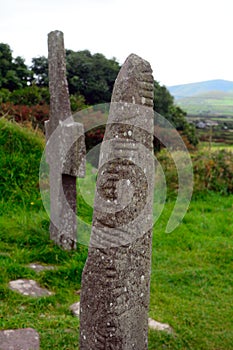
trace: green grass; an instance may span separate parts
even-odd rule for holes
[[[180,226],[169,235],[164,232],[174,204],[174,200],[168,200],[162,214],[154,228],[151,282],[151,294],[149,315],[156,320],[170,324],[174,330],[174,335],[153,331],[149,331],[149,350],[163,349],[182,350],[233,350],[232,340],[233,338],[232,287],[233,275],[233,195],[225,196],[208,191],[201,193],[192,200],[188,212]],[[34,174],[28,176],[28,186],[22,189],[22,201],[16,201],[14,196],[4,196],[1,201],[0,234],[0,257],[1,261],[0,288],[0,329],[27,327],[33,327],[39,332],[41,341],[41,350],[46,350],[52,348],[60,350],[78,350],[79,320],[72,315],[69,309],[70,305],[80,299],[77,293],[81,286],[81,275],[88,249],[80,244],[76,252],[65,252],[53,244],[49,239],[49,221],[40,200],[38,186],[29,178],[34,179]],[[8,289],[8,281],[19,278],[32,278],[55,293],[53,296],[38,298],[25,297]],[[89,165],[87,177],[79,182],[80,189],[85,186],[86,199],[79,196],[79,216],[90,223],[92,215],[91,204],[93,199],[92,191],[88,192],[96,178]],[[26,266],[33,262],[56,265],[56,269],[37,274]],[[25,157],[23,150],[26,145],[19,151],[7,154],[8,162],[13,155],[11,167],[16,171],[15,158],[19,164],[20,153]],[[15,178],[8,176],[4,185],[7,192],[14,191]],[[37,169],[40,158],[40,151],[31,163],[32,167]],[[37,149],[32,140],[36,137],[31,135],[28,140],[32,153]],[[36,204],[31,205],[30,198],[37,200]],[[2,136],[3,143],[1,147],[5,147],[5,140]]]
[[[181,225],[173,232],[165,235],[165,227],[173,206],[175,202],[168,202],[162,216],[154,227],[151,287],[150,316],[158,321],[169,323],[175,331],[175,336],[160,332],[150,331],[149,342],[149,349],[194,349],[199,350],[232,349],[233,324],[232,305],[233,256],[233,231],[232,206],[233,196],[223,197],[217,194],[210,194],[205,198],[192,201],[188,212]],[[38,212],[34,210],[26,213],[20,210],[11,216],[3,216],[0,221],[1,283],[0,289],[1,295],[1,313],[0,328],[4,329],[24,327],[33,327],[40,333],[42,350],[53,346],[57,349],[77,349],[79,321],[71,315],[68,307],[79,299],[75,292],[80,289],[81,275],[87,251],[85,247],[79,245],[77,252],[64,252],[50,241],[48,237],[48,218],[43,211]],[[8,289],[9,280],[18,278],[33,278],[56,294],[52,297],[34,299],[22,296]],[[31,262],[38,262],[56,265],[57,269],[37,274],[26,266]]]
[[[224,198],[216,194],[210,194],[205,198],[192,201],[189,210],[180,227],[170,234],[166,235],[163,229],[169,215],[168,207],[154,231],[152,275],[151,284],[151,300],[150,313],[152,317],[160,321],[169,323],[175,330],[176,338],[153,334],[154,345],[150,349],[162,349],[162,343],[170,349],[233,349],[232,340],[233,333],[232,296],[233,261],[233,241],[232,196]]]

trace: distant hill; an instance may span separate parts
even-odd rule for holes
[[[222,115],[233,116],[233,82],[224,80],[212,80],[198,83],[193,83],[168,87],[169,92],[174,96],[177,105],[184,109],[188,114],[207,115]]]
[[[232,81],[222,80],[209,80],[211,81],[206,81],[194,83],[179,85],[172,86],[168,87],[169,92],[177,99],[191,96],[198,95],[204,93],[213,91],[226,92],[233,92],[233,83]]]

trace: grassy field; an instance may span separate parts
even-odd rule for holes
[[[150,316],[158,321],[169,323],[175,331],[175,335],[171,335],[161,332],[150,331],[149,338],[149,349],[187,349],[206,350],[223,349],[228,350],[233,349],[232,342],[233,333],[232,296],[233,264],[233,243],[232,234],[233,230],[232,207],[233,196],[225,197],[211,194],[205,198],[192,201],[188,212],[182,224],[173,232],[169,234],[164,234],[167,221],[174,203],[167,203],[164,213],[154,228],[151,285],[151,291]],[[86,255],[86,247],[79,246],[77,252],[67,253],[52,244],[48,237],[48,218],[43,211],[38,212],[34,209],[26,212],[18,210],[1,218],[0,223],[1,240],[0,244],[1,260],[1,319],[0,328],[4,329],[24,327],[34,327],[41,335],[41,349],[45,350],[51,348],[72,350],[78,348],[78,331],[79,323],[78,319],[74,318],[69,310],[70,305],[80,299],[76,293],[80,288],[81,274]],[[29,278],[37,280],[40,284],[55,292],[54,296],[36,299],[20,295],[8,289],[9,281],[19,278]],[[26,266],[32,262],[38,262],[55,265],[58,269],[51,271],[47,271],[37,274]]]
[[[227,144],[223,143],[211,142],[211,144],[208,143],[210,142],[200,142],[198,146],[199,150],[204,151],[210,151],[208,150],[215,151],[224,150],[226,151],[233,152],[233,144]]]
[[[79,294],[82,271],[88,249],[80,244],[76,252],[64,252],[49,240],[49,219],[43,208],[38,189],[38,172],[40,156],[43,146],[42,138],[14,126],[0,122],[0,133],[1,165],[0,169],[1,191],[4,195],[0,202],[0,256],[1,262],[0,285],[0,329],[27,327],[33,327],[39,332],[41,340],[41,350],[54,348],[60,350],[71,350],[78,349],[78,340],[79,320],[72,315],[69,309],[70,305],[79,300]],[[206,192],[196,194],[182,223],[176,230],[169,234],[164,232],[175,201],[171,199],[167,201],[164,211],[154,227],[151,284],[151,295],[149,316],[161,322],[168,323],[174,330],[174,335],[153,331],[149,331],[149,350],[163,349],[182,350],[232,350],[233,328],[232,298],[233,288],[233,195],[223,196],[219,193]],[[38,298],[25,297],[8,289],[9,280],[28,278],[36,280],[43,286],[54,292],[53,296]],[[42,272],[38,274],[28,268],[28,264],[34,262],[56,265],[56,269]],[[90,223],[92,215],[86,204],[79,199],[79,215]],[[26,173],[29,166],[31,170],[29,174]],[[89,177],[93,183],[93,175]],[[28,164],[27,155],[30,160]]]
[[[176,100],[176,102],[179,106],[190,114],[198,115],[199,114],[203,114],[211,116],[212,115],[233,116],[233,93],[227,93],[216,91],[217,92],[212,91],[212,92],[200,94],[198,95],[185,97]]]

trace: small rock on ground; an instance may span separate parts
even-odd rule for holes
[[[0,350],[39,350],[39,336],[38,332],[31,328],[27,328],[23,329],[9,330],[0,331]]]
[[[32,263],[28,265],[28,267],[36,271],[36,272],[40,272],[46,270],[54,270],[55,268],[54,266],[50,265],[44,265],[37,263]]]
[[[74,316],[79,317],[80,309],[80,302],[79,302],[72,304],[70,307],[70,309]]]
[[[26,296],[37,297],[48,296],[53,295],[53,293],[44,288],[41,288],[36,281],[32,280],[23,279],[20,279],[16,280],[9,282],[9,288],[20,293]]]
[[[161,331],[166,331],[168,333],[173,333],[173,329],[167,324],[161,323],[150,318],[148,320],[149,329],[150,328],[154,330]]]

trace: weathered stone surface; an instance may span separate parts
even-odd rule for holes
[[[8,330],[0,331],[0,350],[39,350],[39,336],[38,332],[31,328],[23,328],[25,329]]]
[[[147,350],[148,314],[151,258],[152,214],[154,171],[152,151],[153,147],[153,80],[151,68],[148,62],[135,55],[130,55],[122,67],[115,83],[105,135],[101,148],[95,200],[92,231],[87,261],[82,276],[82,282],[80,314],[80,350],[108,349],[115,350]]]
[[[50,238],[65,249],[69,250],[76,248],[77,234],[76,209],[76,177],[84,177],[85,173],[85,152],[84,132],[83,125],[74,121],[71,114],[68,86],[66,76],[65,50],[64,47],[63,33],[59,31],[55,31],[48,34],[48,52],[49,74],[50,106],[50,119],[45,124],[47,142],[46,147],[46,155],[47,161],[50,166]]]
[[[174,332],[172,328],[172,327],[167,324],[159,322],[150,318],[148,318],[148,325],[150,329],[157,331],[162,331],[166,332],[170,334],[173,334]],[[74,316],[79,318],[80,316],[80,302],[76,302],[70,306],[70,310],[71,310]]]
[[[49,265],[44,265],[37,263],[32,263],[28,265],[28,267],[39,273],[40,272],[46,270],[54,270],[55,268],[55,266]]]
[[[48,53],[49,75],[50,106],[50,119],[48,125],[47,132],[48,138],[58,126],[60,121],[64,121],[71,116],[71,110],[69,96],[68,85],[66,77],[66,65],[65,58],[64,37],[62,31],[53,31],[48,34]]]
[[[53,294],[53,293],[44,288],[41,288],[36,281],[32,280],[22,279],[17,279],[19,280],[10,281],[9,283],[9,287],[13,290],[18,292],[26,296],[37,297],[49,296]]]
[[[69,119],[65,122],[60,122],[61,128],[61,136],[62,144],[60,148],[61,152],[60,157],[62,165],[62,174],[65,174],[81,178],[85,176],[85,155],[86,151],[85,147],[84,130],[83,124],[73,121]]]

